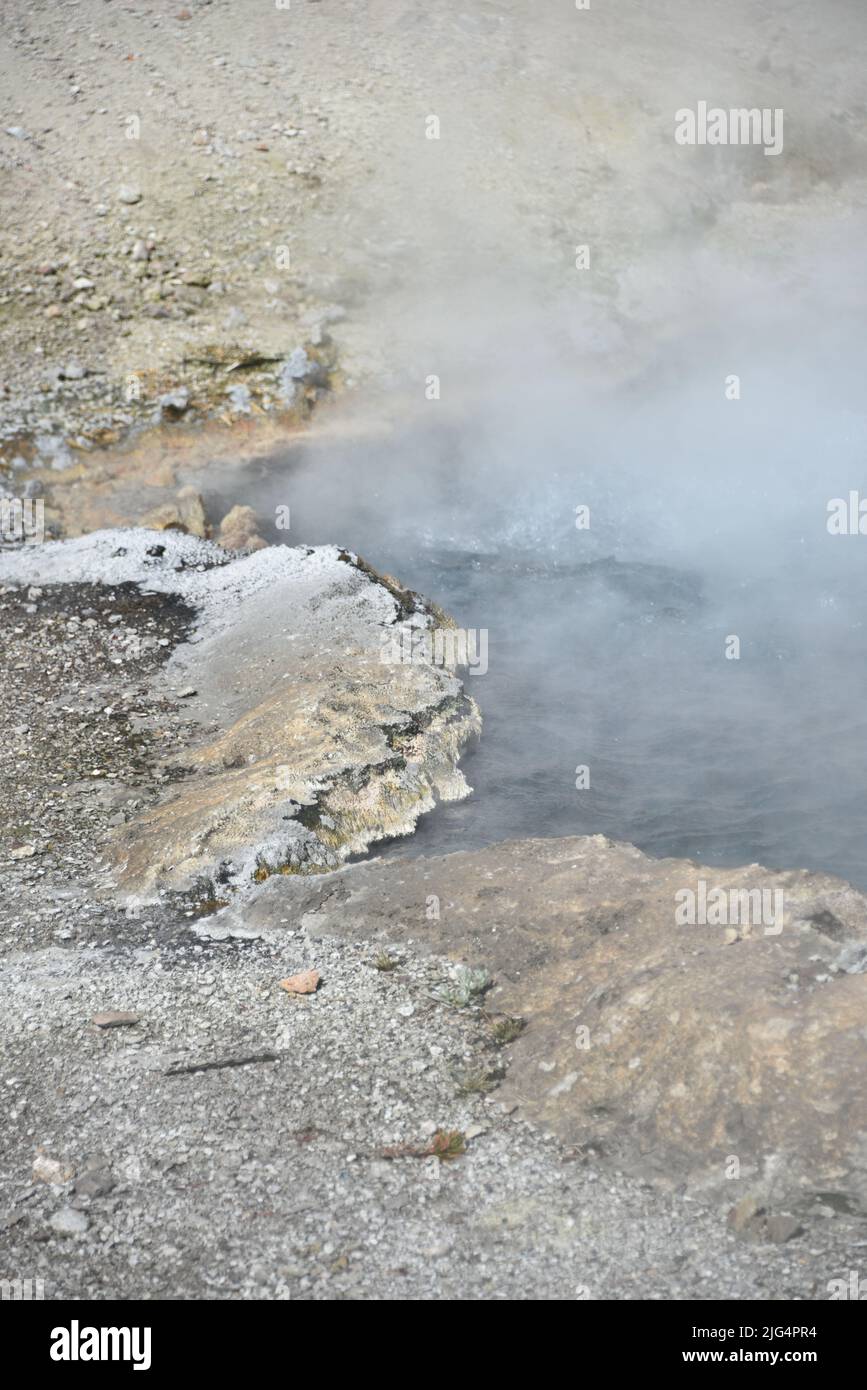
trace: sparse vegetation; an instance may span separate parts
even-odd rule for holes
[[[503,1015],[491,1021],[490,1030],[491,1039],[497,1047],[503,1047],[515,1040],[524,1030],[527,1022],[522,1018]]]
[[[253,874],[253,880],[258,883],[266,881],[272,874],[307,876],[332,872],[332,867],[308,861],[301,865],[295,865],[288,863],[276,866],[260,863]]]
[[[429,1152],[443,1162],[449,1161],[464,1154],[466,1150],[466,1137],[461,1131],[451,1131],[437,1130],[432,1139]]]
[[[434,998],[455,1008],[467,1007],[473,1000],[478,998],[490,988],[492,981],[490,974],[486,969],[461,966],[454,972],[452,979],[437,987],[432,994]]]
[[[486,1068],[482,1066],[453,1074],[459,1094],[486,1094],[493,1090],[502,1078],[503,1073],[497,1070]]]
[[[428,1145],[405,1143],[389,1146],[381,1150],[379,1156],[384,1159],[437,1157],[440,1161],[445,1162],[464,1154],[466,1150],[466,1136],[459,1130],[448,1131],[437,1129]]]
[[[212,915],[228,905],[228,899],[213,897],[207,897],[197,901],[194,908],[194,915],[197,917],[204,917]]]
[[[386,973],[394,971],[400,964],[399,960],[395,957],[391,956],[388,952],[383,951],[378,954],[373,963],[375,969],[381,972]]]

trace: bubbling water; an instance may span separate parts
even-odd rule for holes
[[[604,833],[656,855],[686,856],[721,865],[748,862],[829,870],[867,888],[867,631],[864,624],[867,536],[829,533],[828,505],[862,477],[867,424],[848,402],[858,397],[857,358],[839,353],[830,377],[818,362],[794,365],[765,344],[750,365],[750,392],[736,402],[724,396],[721,373],[680,376],[590,398],[570,382],[546,382],[528,409],[527,395],[492,387],[459,420],[435,409],[382,439],[294,447],[271,463],[250,500],[264,517],[291,503],[292,532],[273,532],[274,541],[343,544],[443,606],[462,627],[488,632],[487,670],[464,680],[484,714],[483,738],[462,762],[475,794],[423,817],[415,835],[387,852],[443,852],[515,837]]]

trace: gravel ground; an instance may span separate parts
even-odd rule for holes
[[[283,62],[293,63],[294,42],[275,7],[252,6],[246,44],[233,7],[197,5],[195,14],[161,6],[134,7],[90,1],[75,5],[27,4],[6,15],[0,58],[3,75],[0,157],[5,186],[3,232],[0,242],[0,340],[5,458],[72,464],[79,451],[114,441],[136,423],[215,412],[236,416],[300,403],[281,369],[294,348],[346,313],[314,291],[309,296],[294,266],[277,249],[294,249],[298,228],[319,201],[323,168],[338,157],[323,148],[329,121],[309,77],[321,52],[321,37],[306,54],[302,89],[290,99],[278,78]],[[224,379],[221,369],[234,364],[235,374]]]
[[[147,683],[188,629],[193,613],[171,595],[141,595],[135,585],[69,584],[40,587],[5,585],[0,592],[0,650],[5,674],[0,699],[8,741],[0,779],[0,828],[7,895],[0,952],[66,940],[96,944],[107,934],[139,930],[122,912],[99,897],[106,874],[99,849],[117,825],[156,798],[170,774],[155,764],[182,748],[187,727],[180,701],[154,700]]]
[[[116,0],[7,4],[0,44],[0,161],[3,213],[0,241],[0,458],[53,460],[62,467],[155,415],[161,395],[186,386],[190,403],[168,413],[238,415],[282,408],[281,367],[300,342],[333,332],[346,379],[392,390],[402,380],[421,397],[426,373],[450,368],[450,391],[494,354],[507,328],[518,353],[530,332],[591,372],[586,344],[618,364],[651,363],[682,325],[713,311],[725,284],[734,299],[765,293],[775,267],[788,264],[788,289],[802,285],[806,244],[839,263],[829,224],[866,204],[861,67],[865,19],[862,5],[829,0],[820,15],[809,4],[732,0],[722,17],[713,0],[665,0],[651,10],[631,0],[586,11],[503,0],[426,5],[414,0],[301,0],[283,9],[261,0],[190,0],[189,5],[121,4]],[[772,160],[751,149],[723,162],[714,150],[685,151],[673,141],[673,113],[697,92],[786,110],[786,156]],[[576,242],[592,246],[592,271],[575,275]],[[427,139],[431,115],[440,121],[439,139]]]
[[[365,943],[311,945],[287,924],[285,946],[234,943],[206,947],[188,935],[168,945],[62,946],[12,954],[4,963],[4,1078],[10,1102],[3,1157],[4,1269],[45,1279],[47,1297],[554,1299],[824,1298],[828,1281],[856,1267],[864,1227],[841,1216],[816,1222],[805,1235],[782,1247],[745,1245],[727,1230],[722,1211],[704,1209],[618,1177],[505,1113],[493,1092],[462,1094],[501,1063],[478,1009],[454,1010],[430,997],[447,972],[406,953],[386,972]],[[385,1156],[407,1145],[423,1155],[439,1131],[466,1135],[466,1153],[444,1161],[434,1156]],[[291,998],[276,982],[309,966],[322,972],[316,995]],[[140,1022],[103,1031],[88,1021],[105,1009],[133,1011]],[[38,1156],[58,1161],[51,1184],[31,1177]]]

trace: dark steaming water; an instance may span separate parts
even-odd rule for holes
[[[419,565],[423,584],[458,615],[490,613],[489,673],[465,681],[480,701],[486,721],[482,748],[465,766],[478,800],[443,808],[420,827],[415,846],[421,850],[456,848],[511,836],[602,832],[658,855],[685,855],[713,863],[760,862],[825,867],[857,881],[865,881],[864,747],[867,713],[848,704],[847,693],[867,679],[865,644],[833,661],[820,651],[799,659],[780,624],[769,619],[743,648],[740,663],[724,659],[723,636],[747,628],[751,606],[779,598],[766,589],[726,598],[727,625],[720,622],[720,596],[698,575],[621,563],[601,571],[557,569],[542,575],[515,557],[507,576],[492,581],[490,558],[476,558],[464,569],[427,556]],[[576,788],[576,770],[589,766],[589,788]],[[533,631],[540,611],[545,614],[542,643]],[[844,748],[840,736],[844,728],[852,742]]]
[[[777,423],[757,412],[743,449],[744,416],[731,439],[731,417],[703,414],[701,460],[693,457],[694,440],[657,421],[666,442],[666,468],[646,468],[648,450],[658,447],[640,420],[570,457],[559,440],[556,469],[541,462],[547,442],[526,453],[520,440],[437,427],[388,444],[296,451],[272,464],[248,499],[265,515],[281,502],[292,505],[291,543],[340,542],[439,603],[464,627],[488,629],[488,671],[464,680],[483,712],[483,739],[462,763],[475,794],[423,817],[415,834],[383,852],[439,854],[513,837],[603,833],[658,855],[687,856],[720,865],[759,861],[769,866],[824,868],[867,888],[867,630],[864,626],[866,537],[830,537],[826,525],[827,500],[844,492],[853,476],[839,460],[865,457],[863,425],[818,423],[787,447]],[[838,457],[834,467],[815,465],[818,439]],[[575,506],[591,505],[590,530],[575,529]],[[725,658],[730,636],[740,638],[740,660]],[[589,787],[576,788],[578,766],[589,768]]]

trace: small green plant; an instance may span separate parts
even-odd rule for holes
[[[446,1162],[464,1154],[466,1150],[466,1138],[462,1132],[437,1130],[433,1136],[430,1146],[429,1153],[437,1158],[442,1162]]]
[[[373,963],[376,970],[386,973],[393,971],[398,967],[400,962],[397,958],[392,956],[388,952],[384,951],[378,954]]]
[[[455,1073],[453,1075],[459,1094],[486,1094],[493,1090],[502,1078],[502,1073],[482,1067]]]
[[[381,1158],[391,1160],[405,1158],[425,1159],[431,1157],[437,1157],[440,1161],[445,1162],[464,1154],[466,1150],[466,1136],[460,1131],[437,1130],[428,1143],[421,1145],[414,1143],[401,1143],[381,1149],[379,1154]]]
[[[514,1041],[524,1030],[527,1022],[522,1018],[513,1017],[504,1015],[492,1021],[490,1031],[492,1040],[496,1046],[502,1047]]]
[[[452,979],[435,989],[434,998],[455,1008],[467,1007],[475,998],[480,997],[491,985],[492,981],[488,971],[483,968],[473,968],[461,966],[455,971]]]

